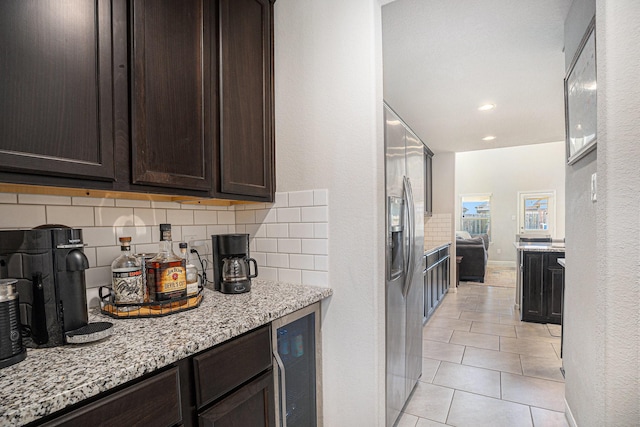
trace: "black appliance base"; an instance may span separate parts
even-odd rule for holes
[[[20,362],[24,360],[26,358],[27,354],[26,348],[25,350],[24,348],[22,352],[5,359],[0,359],[0,369],[3,368],[7,367]]]
[[[249,292],[251,289],[251,283],[250,279],[245,281],[235,282],[221,282],[220,288],[220,292],[228,294],[236,294]]]

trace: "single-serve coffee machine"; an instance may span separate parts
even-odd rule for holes
[[[250,258],[249,247],[249,234],[225,234],[221,235],[212,235],[212,241],[214,268],[214,289],[223,293],[231,293],[229,294],[249,292],[251,288],[251,278],[257,277],[258,273],[258,268],[255,259]],[[254,265],[254,273],[251,274],[250,263]]]
[[[85,271],[90,266],[83,250],[82,230],[58,225],[47,225],[28,230],[12,230],[0,231],[0,279],[13,278],[18,295],[21,327],[22,325],[25,346],[32,348],[51,347],[69,343],[83,343],[98,340],[110,335],[112,331],[110,322],[88,323]]]

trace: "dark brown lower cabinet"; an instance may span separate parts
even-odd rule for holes
[[[561,324],[562,316],[562,303],[564,283],[564,269],[557,263],[557,259],[565,257],[563,252],[530,252],[524,251],[522,261],[522,320],[541,323]]]
[[[424,273],[424,323],[428,319],[442,300],[450,287],[450,279],[449,266],[450,262],[449,253],[449,245],[436,251],[434,251],[426,255],[426,269]]]
[[[58,414],[54,414],[31,424],[49,426],[151,426],[155,427],[172,426],[204,426],[223,427],[227,426],[258,427],[275,426],[274,380],[271,362],[271,325],[265,325],[196,355],[181,360],[161,371],[120,387],[115,391],[105,392],[85,404],[81,403]]]
[[[216,403],[209,409],[199,415],[199,425],[205,427],[247,426],[256,427],[266,427],[275,425],[275,414],[273,409],[274,389],[273,372],[270,370],[262,375]]]

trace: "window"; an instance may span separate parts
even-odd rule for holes
[[[519,192],[519,206],[518,210],[519,218],[519,230],[521,234],[542,235],[548,235],[553,237],[555,232],[554,228],[555,224],[555,191],[548,191],[544,192]]]
[[[460,196],[461,216],[461,230],[469,232],[471,235],[488,234],[491,238],[491,200],[491,194],[475,194],[473,195],[464,195]]]

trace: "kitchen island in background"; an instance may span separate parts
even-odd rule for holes
[[[199,308],[158,318],[134,319],[113,319],[95,311],[90,317],[90,321],[109,321],[114,324],[112,337],[91,344],[69,345],[45,349],[29,349],[26,360],[2,370],[0,378],[0,425],[7,426],[23,425],[87,401],[94,400],[98,395],[112,390],[190,357],[266,325],[276,319],[318,302],[332,295],[332,289],[302,285],[256,280],[250,293],[227,295],[205,289],[203,302]],[[175,370],[177,377],[178,367],[163,371],[167,377],[164,381],[171,385],[171,369]],[[230,360],[227,370],[243,370]]]

